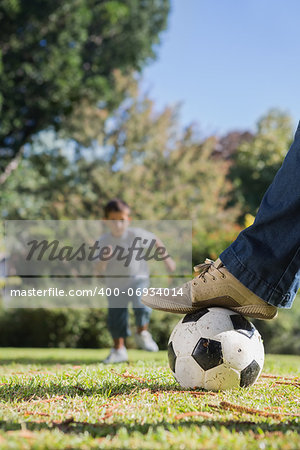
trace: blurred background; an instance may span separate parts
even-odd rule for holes
[[[196,265],[208,257],[214,259],[253,220],[263,195],[280,165],[292,141],[298,118],[299,99],[297,92],[300,64],[297,45],[300,4],[295,0],[254,0],[217,2],[168,0],[30,0],[1,0],[0,7],[0,231],[3,238],[3,222],[8,219],[99,219],[103,217],[103,206],[111,197],[121,197],[131,206],[134,219],[157,220],[193,220],[193,260]],[[69,347],[109,347],[110,339],[105,323],[106,311],[60,309],[0,310],[0,346]],[[300,354],[300,303],[297,297],[292,310],[281,311],[278,318],[272,322],[255,321],[263,336],[267,352]],[[165,348],[171,330],[179,316],[153,312],[151,329],[161,348]],[[5,249],[0,245],[0,279],[2,287]]]

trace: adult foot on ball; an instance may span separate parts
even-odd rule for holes
[[[213,261],[206,259],[204,264],[196,265],[194,269],[200,275],[176,289],[176,296],[173,290],[171,294],[167,296],[158,294],[164,289],[156,289],[157,295],[150,295],[143,296],[142,302],[151,308],[175,313],[186,314],[207,307],[221,307],[228,308],[243,315],[254,318],[263,319],[273,319],[277,314],[277,308],[267,303],[247,288],[234,277],[226,268],[220,259]]]

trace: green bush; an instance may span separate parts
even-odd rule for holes
[[[111,343],[109,334],[106,325],[106,313],[104,310],[86,309],[14,309],[10,310],[2,310],[0,316],[0,346],[28,347],[74,347],[83,348],[87,347],[94,348],[108,347]]]
[[[280,309],[277,318],[271,321],[266,321],[258,320],[254,321],[255,325],[263,337],[265,349],[267,353],[295,354],[300,355],[300,294],[298,294],[291,309]]]
[[[106,348],[112,346],[112,340],[106,325],[106,319],[107,311],[103,309],[66,309],[2,309],[0,313],[0,346],[5,347],[60,347],[83,348]],[[259,320],[253,321],[263,338],[266,352],[273,353],[300,354],[300,297],[298,295],[291,310],[280,310],[277,319],[270,321]],[[173,328],[182,316],[158,311],[153,311],[150,322],[150,331],[162,351],[167,348],[168,340]],[[133,336],[135,332],[134,315],[130,309],[130,322],[132,330],[132,337],[128,338],[127,346],[134,349],[135,345]]]

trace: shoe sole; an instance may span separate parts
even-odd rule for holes
[[[162,299],[156,302],[152,297],[151,302],[148,302],[142,299],[142,303],[154,309],[172,313],[184,314],[188,314],[204,308],[215,307],[223,307],[231,310],[245,316],[256,319],[271,320],[277,316],[278,312],[276,307],[268,304],[264,305],[253,305],[239,306],[227,305],[223,298],[216,298],[205,301],[198,305],[197,304],[189,306],[179,305],[175,303],[170,302],[166,302]]]
[[[257,319],[267,320],[271,320],[275,318],[278,314],[277,308],[270,305],[270,308],[266,307],[266,309],[262,311],[262,307],[253,305],[249,305],[251,306],[233,307],[229,308],[236,312],[237,312],[242,315]]]
[[[196,306],[182,306],[175,303],[169,302],[164,302],[164,300],[160,299],[156,302],[153,298],[151,298],[151,302],[146,301],[148,300],[142,299],[142,303],[151,308],[157,310],[168,312],[181,314],[185,314],[190,313],[201,309],[203,309]]]

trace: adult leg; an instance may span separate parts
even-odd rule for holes
[[[270,304],[280,307],[287,308],[291,306],[298,289],[300,280],[300,122],[299,122],[294,141],[281,167],[264,196],[253,225],[241,232],[237,239],[219,257],[228,270],[243,284],[258,296]]]

